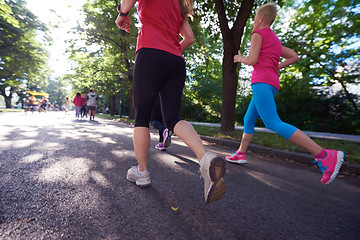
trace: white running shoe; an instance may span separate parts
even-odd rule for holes
[[[147,171],[146,173],[140,174],[138,170],[138,166],[132,166],[128,171],[126,176],[128,181],[135,182],[137,186],[145,188],[145,187],[149,187],[151,184],[150,177],[150,173]]]
[[[206,152],[202,158],[201,161],[200,171],[201,175],[204,179],[204,198],[207,203],[211,203],[220,199],[225,195],[226,191],[226,184],[222,177],[225,175],[226,169],[226,164],[225,160],[221,158],[210,152]]]

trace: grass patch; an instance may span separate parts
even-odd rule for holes
[[[131,119],[130,119],[126,117],[121,117],[121,118],[118,116],[113,116],[105,114],[100,113],[95,115],[97,116],[109,119],[113,119],[121,121],[126,122],[134,123],[136,121]]]
[[[24,109],[16,109],[7,108],[3,109],[0,109],[0,112],[24,112]]]
[[[279,149],[295,152],[307,153],[307,152],[297,146],[279,135],[274,133],[255,132],[252,143],[263,146]],[[322,139],[312,138],[315,142],[324,148],[329,149],[335,149],[340,150],[345,152],[346,157],[346,161],[356,163],[360,163],[360,144],[352,142],[341,140],[336,140]],[[242,136],[243,132],[242,130],[236,130],[232,132],[221,133],[219,127],[211,127],[194,125],[195,130],[201,135],[230,139],[240,141]]]

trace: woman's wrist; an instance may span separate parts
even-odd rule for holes
[[[119,16],[124,17],[126,17],[129,13],[130,12],[125,13],[121,11],[121,5],[120,3],[117,7],[117,11],[119,14]]]

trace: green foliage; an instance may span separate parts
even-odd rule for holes
[[[59,78],[55,79],[50,79],[49,82],[48,87],[47,85],[44,89],[45,92],[49,94],[49,101],[55,106],[56,104],[60,104],[58,105],[61,106],[66,103],[65,102],[66,97],[69,97],[70,101],[72,101],[72,97],[69,96],[69,94],[64,87],[65,86],[64,81],[63,79]]]
[[[284,8],[287,13],[293,13],[289,29],[285,32],[278,29],[280,37],[284,45],[293,49],[300,55],[301,60],[293,66],[280,71],[281,90],[277,95],[278,110],[282,119],[302,129],[317,131],[322,131],[355,134],[360,134],[359,96],[349,93],[348,88],[353,84],[358,84],[360,80],[359,73],[359,45],[354,45],[358,39],[360,30],[359,19],[360,14],[356,10],[360,5],[354,1],[310,1],[303,2],[300,6],[291,6]],[[331,88],[335,83],[341,86],[340,92],[334,92]]]
[[[281,88],[276,97],[278,112],[281,119],[303,130],[332,132],[354,134],[360,134],[359,95],[352,94],[347,90],[351,85],[359,84],[359,45],[353,44],[358,41],[359,25],[359,14],[355,9],[360,6],[354,1],[342,1],[311,1],[301,2],[295,6],[293,1],[286,1],[273,27],[284,45],[293,49],[299,54],[301,60],[292,66],[280,71],[280,78]],[[237,102],[239,106],[235,117],[239,124],[243,124],[243,117],[249,101],[249,96],[239,96]],[[341,91],[335,92],[331,87],[335,84],[341,85]],[[256,126],[264,126],[259,119]],[[286,22],[290,22],[290,27],[286,28]],[[292,17],[289,21],[288,15]]]
[[[48,29],[25,7],[25,2],[21,0],[8,0],[0,3],[0,27],[1,31],[0,40],[0,93],[5,99],[7,108],[11,107],[11,102],[12,94],[16,91],[34,88],[38,88],[46,83],[49,72],[47,65],[47,52],[43,49],[43,44],[39,42],[37,37],[39,34],[43,36],[43,41],[48,43],[49,39],[44,32]]]
[[[84,23],[76,28],[73,32],[75,37],[70,42],[70,46],[71,60],[74,62],[73,69],[75,73],[65,76],[71,82],[75,90],[87,90],[92,87],[98,95],[103,95],[105,99],[112,99],[112,95],[125,95],[129,96],[131,88],[131,83],[133,64],[135,57],[136,38],[137,34],[136,21],[132,14],[134,10],[130,11],[131,23],[131,33],[127,34],[119,29],[114,22],[117,15],[115,1],[110,1],[99,0],[95,1],[89,1],[82,7],[86,17]],[[79,37],[87,46],[79,45]],[[112,103],[104,103],[109,106]],[[119,77],[120,73],[122,77]]]
[[[218,56],[221,54],[222,42],[211,36],[209,29],[201,28],[199,18],[195,18],[195,21],[191,23],[196,39],[194,43],[184,54],[187,63],[188,77],[184,92],[181,115],[182,116],[189,120],[199,119],[206,122],[219,122],[220,118],[221,104],[221,63]]]
[[[343,92],[346,96],[349,102],[355,110],[359,108],[356,98],[349,93],[348,89],[351,84],[356,84],[360,82],[359,72],[359,45],[354,43],[358,42],[360,29],[360,15],[358,9],[360,5],[357,1],[327,0],[309,0],[298,6],[294,6],[287,8],[287,12],[294,12],[288,31],[280,36],[282,38],[283,44],[295,50],[300,55],[301,59],[292,75],[301,74],[302,79],[310,84],[312,88],[316,87],[320,89],[322,94],[327,94],[329,88],[335,84],[340,84]]]
[[[277,1],[278,6],[283,8],[273,27],[284,45],[294,49],[301,56],[301,61],[285,69],[280,72],[281,89],[276,98],[279,114],[283,120],[305,130],[353,133],[359,126],[358,97],[348,92],[349,84],[357,84],[359,80],[359,68],[358,45],[353,44],[358,40],[359,24],[358,3],[354,1],[330,0],[289,1]],[[73,84],[74,90],[87,90],[94,87],[106,105],[116,95],[116,105],[120,95],[126,96],[124,100],[129,104],[131,85],[131,77],[135,54],[137,31],[135,9],[131,10],[131,34],[120,31],[114,22],[117,14],[115,10],[115,1],[96,0],[87,2],[83,9],[87,19],[74,30],[74,38],[69,49],[73,63],[74,74],[66,76],[67,80]],[[220,23],[216,10],[216,2],[224,2],[226,17],[226,23],[230,29],[236,23],[243,0],[225,1],[211,0],[207,1],[195,1],[194,21],[190,22],[196,41],[184,54],[187,65],[188,75],[184,92],[181,117],[189,120],[209,122],[219,122],[221,117],[223,71],[222,60],[224,53],[224,41],[219,27]],[[236,109],[236,123],[241,124],[251,97],[249,93],[249,75],[243,75],[244,69],[239,64],[241,87],[237,90]],[[269,1],[263,0],[256,0],[245,28],[240,49],[246,56],[252,31],[251,25],[255,8]],[[342,91],[338,93],[332,93],[329,88],[335,83],[341,83]],[[256,126],[264,126],[259,118]],[[119,73],[124,73],[124,78],[119,78]],[[285,27],[290,23],[289,28]]]
[[[196,102],[194,98],[189,97],[189,96],[193,95],[189,93],[192,91],[186,88],[184,91],[184,95],[182,100],[182,104],[180,112],[180,117],[186,120],[190,121],[211,122],[219,122],[219,118],[217,115],[213,115],[209,114],[209,109],[204,108],[204,107],[200,102]]]

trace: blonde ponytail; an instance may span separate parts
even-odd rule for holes
[[[178,0],[181,11],[182,14],[184,18],[186,17],[190,17],[192,20],[193,16],[192,18],[193,10],[193,5],[194,5],[192,0]]]

